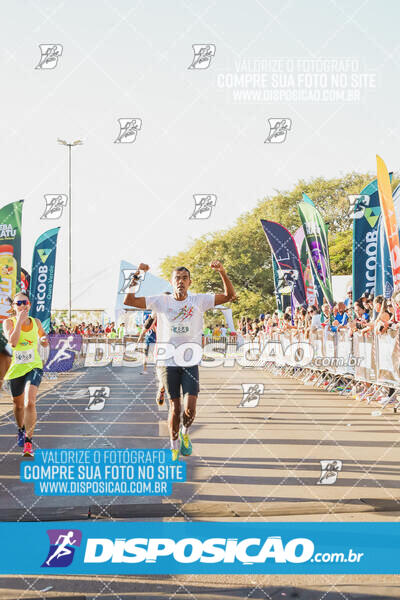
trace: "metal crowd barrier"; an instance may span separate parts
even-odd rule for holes
[[[351,377],[357,381],[396,388],[400,387],[400,338],[398,330],[390,330],[384,334],[371,334],[363,335],[355,331],[351,336],[347,330],[336,332],[319,329],[310,332],[308,336],[301,332],[290,331],[286,332],[274,332],[268,335],[264,334],[261,341],[262,348],[268,342],[281,342],[282,352],[275,356],[268,357],[268,361],[274,363],[277,367],[296,366],[293,360],[293,353],[287,354],[288,347],[295,342],[307,342],[312,346],[314,356],[312,361],[307,364],[299,363],[299,367],[328,373],[338,376]]]

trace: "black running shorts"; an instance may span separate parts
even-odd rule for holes
[[[176,399],[181,397],[181,388],[183,396],[186,394],[197,396],[200,390],[199,383],[199,371],[198,364],[194,366],[187,367],[167,366],[162,366],[157,368],[158,376],[159,381],[164,387],[167,394],[170,399]]]
[[[43,369],[35,368],[22,376],[8,380],[10,388],[11,394],[14,397],[20,396],[24,393],[25,387],[28,381],[33,385],[38,386],[40,385],[43,373]]]

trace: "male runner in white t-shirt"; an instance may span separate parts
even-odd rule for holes
[[[148,271],[148,265],[141,263],[132,278],[130,289],[124,300],[125,305],[154,311],[157,315],[157,344],[156,355],[160,381],[164,386],[170,401],[169,419],[168,420],[173,460],[177,460],[180,452],[184,455],[191,455],[192,445],[187,432],[195,417],[196,405],[199,390],[199,375],[198,366],[202,358],[203,313],[217,305],[231,301],[236,297],[234,289],[221,262],[216,260],[211,262],[210,267],[220,273],[224,288],[224,293],[216,294],[192,294],[188,292],[191,282],[189,269],[180,266],[172,272],[171,282],[174,294],[143,297],[136,297],[135,292],[139,271]],[[181,395],[181,387],[184,400],[183,424],[180,431]]]

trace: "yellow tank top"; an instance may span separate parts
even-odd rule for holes
[[[13,350],[12,361],[4,379],[14,379],[22,376],[35,368],[43,368],[43,364],[38,351],[38,345],[39,339],[38,326],[35,319],[31,317],[32,327],[28,332],[21,329],[20,337],[17,345]],[[16,322],[15,316],[12,320],[15,328]]]

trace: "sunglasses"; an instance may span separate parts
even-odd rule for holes
[[[15,301],[14,304],[18,305],[16,306],[27,305],[29,301],[27,300],[17,300],[19,301]]]

